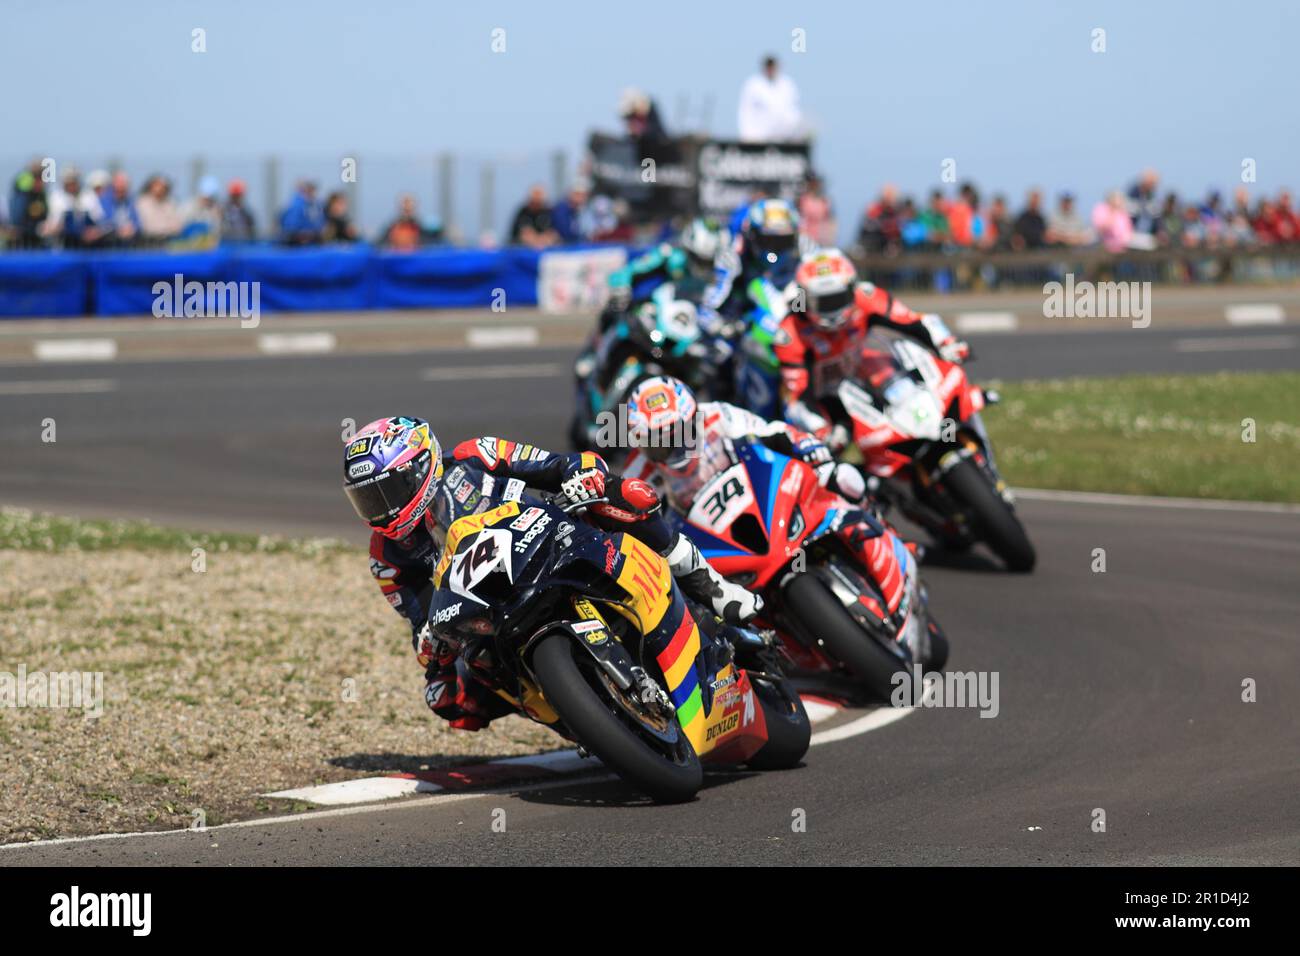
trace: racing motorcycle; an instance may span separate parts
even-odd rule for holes
[[[896,612],[888,613],[886,599],[837,532],[857,525],[876,530],[880,523],[842,497],[820,486],[813,466],[751,442],[734,442],[729,451],[731,464],[708,481],[695,496],[681,527],[715,568],[730,579],[761,594],[765,602],[761,624],[775,628],[785,642],[787,651],[802,672],[844,680],[874,699],[889,701],[899,670],[910,675],[916,662],[928,670],[941,670],[946,664],[949,642],[929,610],[926,590],[919,577],[916,559],[891,530],[885,529],[906,578],[904,596]]]
[[[695,303],[678,295],[673,284],[666,283],[657,287],[649,300],[620,315],[586,347],[575,362],[576,410],[570,426],[570,440],[576,451],[590,448],[615,449],[617,445],[605,440],[604,429],[617,423],[619,408],[633,388],[645,378],[666,374],[682,379],[700,394],[717,397],[718,368],[730,357],[730,350],[722,341],[713,339],[702,330]]]
[[[428,623],[435,634],[452,645],[477,677],[525,717],[547,725],[658,802],[688,801],[702,785],[702,761],[777,770],[797,765],[809,746],[810,724],[799,697],[782,674],[778,641],[756,632],[741,632],[748,642],[728,655],[719,642],[703,649],[698,626],[663,557],[630,535],[602,531],[561,507],[556,499],[523,497],[522,483],[510,482],[504,493],[494,491],[491,475],[483,478],[486,508],[451,521],[436,569]],[[647,651],[647,643],[664,649],[655,655]]]
[[[1035,566],[1035,550],[1015,511],[1013,494],[996,469],[991,444],[977,413],[999,399],[996,393],[971,384],[962,366],[944,361],[916,343],[901,338],[875,344],[864,351],[858,380],[843,380],[832,395],[821,397],[835,419],[851,421],[852,443],[861,454],[865,470],[880,482],[879,495],[929,532],[944,548],[963,550],[983,541],[1012,571],[1027,572]]]

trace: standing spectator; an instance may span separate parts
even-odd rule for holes
[[[1005,196],[997,193],[982,214],[983,230],[979,240],[980,248],[987,250],[1008,248],[1012,232],[1012,224]]]
[[[141,193],[136,202],[136,208],[142,238],[150,242],[161,243],[176,237],[181,232],[183,221],[179,208],[171,195],[171,183],[161,174],[154,174],[147,179]]]
[[[118,245],[129,245],[136,240],[140,232],[140,222],[136,209],[136,205],[130,191],[130,179],[124,172],[118,171],[112,175],[110,188],[104,191],[100,199],[104,215],[105,226],[111,233],[112,240]]]
[[[1211,245],[1218,245],[1224,238],[1227,228],[1227,222],[1222,207],[1222,196],[1217,190],[1212,190],[1208,193],[1206,202],[1199,208],[1199,216],[1206,244]]]
[[[745,142],[787,142],[803,138],[803,125],[797,88],[792,79],[780,72],[776,56],[768,55],[762,61],[761,72],[750,77],[742,86],[738,114],[739,139]]]
[[[1202,246],[1207,243],[1207,231],[1198,207],[1189,203],[1182,211],[1182,220],[1179,240],[1182,246],[1190,248]]]
[[[226,201],[222,208],[221,227],[223,242],[250,242],[256,239],[256,219],[245,203],[246,185],[241,179],[234,179],[228,184]]]
[[[324,226],[324,210],[317,196],[317,188],[314,182],[306,179],[299,181],[294,195],[280,217],[280,240],[291,245],[307,245],[320,243]]]
[[[927,248],[937,249],[949,241],[949,226],[947,214],[947,204],[940,190],[936,189],[931,192],[927,208],[917,217],[917,221],[924,229],[924,243]]]
[[[1164,247],[1176,246],[1181,244],[1181,236],[1183,228],[1183,217],[1176,194],[1171,192],[1166,195],[1156,222],[1156,237],[1157,245]]]
[[[836,244],[837,226],[831,202],[824,192],[824,184],[820,177],[814,174],[809,176],[804,188],[797,200],[797,207],[800,217],[800,231],[818,246],[832,247]]]
[[[215,176],[207,175],[199,181],[196,194],[182,209],[183,224],[179,238],[200,248],[208,248],[216,246],[220,240],[222,214],[220,206],[220,184]]]
[[[1068,192],[1062,192],[1058,198],[1057,209],[1048,217],[1045,238],[1047,245],[1062,246],[1082,246],[1090,244],[1094,237],[1092,231],[1076,209],[1074,195]]]
[[[588,209],[589,192],[586,183],[581,180],[576,180],[571,186],[565,199],[555,204],[552,213],[554,227],[562,242],[571,243],[587,241],[591,236],[592,226]]]
[[[899,203],[897,188],[892,184],[885,184],[882,188],[878,199],[867,207],[859,230],[858,242],[867,254],[895,254],[902,248],[902,208]]]
[[[1154,248],[1157,229],[1161,211],[1157,198],[1157,189],[1160,178],[1154,169],[1149,168],[1144,170],[1139,179],[1128,191],[1128,211],[1132,221],[1134,236],[1129,245],[1138,248]]]
[[[1114,254],[1120,253],[1129,247],[1133,234],[1133,225],[1128,205],[1123,194],[1118,191],[1112,191],[1106,199],[1095,206],[1092,213],[1092,223],[1104,248]]]
[[[976,238],[976,211],[978,207],[978,195],[971,183],[963,183],[959,188],[958,198],[946,205],[950,241],[960,247],[970,247]]]
[[[561,238],[555,228],[553,214],[548,202],[545,190],[539,183],[530,188],[527,200],[518,210],[514,217],[510,233],[511,242],[535,249],[543,249],[557,244]]]
[[[1293,206],[1293,201],[1291,192],[1285,188],[1278,192],[1277,205],[1277,213],[1278,219],[1276,229],[1278,241],[1289,243],[1300,241],[1300,218]]]
[[[419,218],[416,200],[414,194],[406,193],[399,197],[398,216],[383,229],[381,243],[388,248],[400,251],[410,251],[425,245],[436,244],[442,240],[442,231],[440,225],[433,228],[426,227]]]
[[[1043,248],[1046,232],[1046,223],[1041,211],[1041,192],[1037,189],[1030,189],[1027,195],[1026,207],[1017,217],[1013,226],[1011,241],[1012,248],[1018,250]]]
[[[48,214],[48,204],[43,177],[43,167],[40,159],[35,159],[17,175],[12,186],[9,202],[9,215],[13,246],[17,248],[37,248],[43,245],[42,226]]]
[[[349,206],[346,194],[340,191],[334,191],[326,198],[324,209],[324,224],[322,232],[322,241],[328,243],[351,243],[359,240],[359,234],[349,215]]]
[[[73,166],[66,166],[61,187],[50,195],[47,216],[42,226],[42,231],[45,236],[58,242],[65,248],[79,248],[94,245],[106,234],[102,226],[103,212],[95,193],[89,188],[83,189],[79,170]]]
[[[657,156],[659,148],[669,141],[669,136],[660,117],[658,109],[652,98],[640,90],[633,88],[627,88],[620,94],[619,113],[627,136],[636,141],[641,156]]]

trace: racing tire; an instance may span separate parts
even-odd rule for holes
[[[801,700],[788,683],[783,681],[780,687],[764,679],[752,679],[753,690],[763,713],[768,735],[767,743],[745,764],[755,770],[781,770],[793,768],[800,764],[810,745],[811,723]]]
[[[1021,573],[1032,571],[1036,562],[1036,552],[1015,512],[997,492],[977,463],[970,459],[964,459],[951,469],[943,480],[951,496],[967,509],[979,536],[1002,561],[1010,571]]]
[[[813,574],[803,573],[794,576],[785,586],[784,595],[787,612],[798,618],[806,630],[818,639],[829,656],[846,667],[855,682],[873,698],[888,703],[895,688],[894,673],[905,672],[907,665],[864,630],[822,581]]]
[[[681,727],[674,722],[681,747],[678,760],[656,749],[611,708],[618,706],[605,700],[584,675],[576,660],[572,638],[564,634],[554,634],[540,641],[533,654],[533,667],[544,695],[576,740],[628,783],[660,803],[676,803],[691,800],[703,784],[703,771],[698,757]]]

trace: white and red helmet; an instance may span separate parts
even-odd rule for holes
[[[801,260],[795,275],[795,282],[804,299],[804,315],[822,329],[835,330],[843,325],[853,307],[858,279],[855,267],[845,254],[833,247],[806,254]]]
[[[686,469],[694,460],[699,435],[697,425],[698,403],[690,388],[678,379],[667,376],[656,376],[643,381],[636,386],[627,400],[628,444],[640,450],[651,460],[674,469]]]

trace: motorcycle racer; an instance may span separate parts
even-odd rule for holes
[[[692,542],[669,527],[659,508],[659,496],[649,485],[612,475],[601,457],[593,453],[553,454],[531,445],[488,437],[462,442],[446,460],[427,420],[401,416],[379,419],[363,427],[346,445],[344,459],[345,493],[360,518],[371,527],[370,569],[386,599],[411,625],[413,650],[425,672],[425,698],[429,708],[457,729],[477,730],[514,709],[478,682],[452,648],[433,637],[427,624],[434,573],[452,516],[488,506],[484,494],[498,478],[557,492],[571,504],[587,504],[598,521],[634,535],[665,556],[685,595],[708,606],[729,624],[738,624],[758,614],[762,599],[722,578],[707,565]],[[700,621],[703,640],[711,639],[709,622]]]
[[[691,221],[683,230],[676,244],[664,242],[644,253],[609,276],[609,304],[607,314],[625,311],[634,302],[634,289],[641,282],[652,279],[673,283],[681,298],[698,300],[715,276],[715,260],[731,243],[730,233],[713,219],[700,217]]]
[[[860,471],[848,464],[834,462],[830,450],[821,440],[785,422],[766,420],[751,412],[723,402],[697,402],[689,387],[680,381],[663,375],[642,381],[628,399],[628,429],[633,449],[623,470],[626,478],[650,482],[664,490],[669,506],[683,515],[691,510],[697,492],[732,464],[733,442],[752,439],[776,452],[812,464],[821,486],[852,502],[865,502],[868,488]],[[865,510],[862,521],[845,525],[840,534],[853,553],[857,554],[885,597],[892,615],[905,595],[905,572],[899,563],[893,531]]]
[[[960,363],[969,356],[969,344],[955,336],[937,315],[918,313],[875,284],[859,280],[852,262],[839,249],[824,249],[803,256],[795,273],[793,304],[783,319],[772,347],[780,366],[782,401],[786,418],[801,428],[826,440],[835,452],[848,442],[848,429],[815,411],[807,402],[834,388],[839,382],[856,374],[870,328],[882,325],[908,336],[949,362]]]
[[[723,249],[719,254],[715,280],[704,295],[703,304],[726,319],[738,319],[751,305],[750,283],[755,279],[766,279],[779,289],[787,285],[792,277],[804,240],[800,237],[798,213],[790,203],[779,199],[761,199],[751,204],[743,215],[739,232],[731,246]]]

